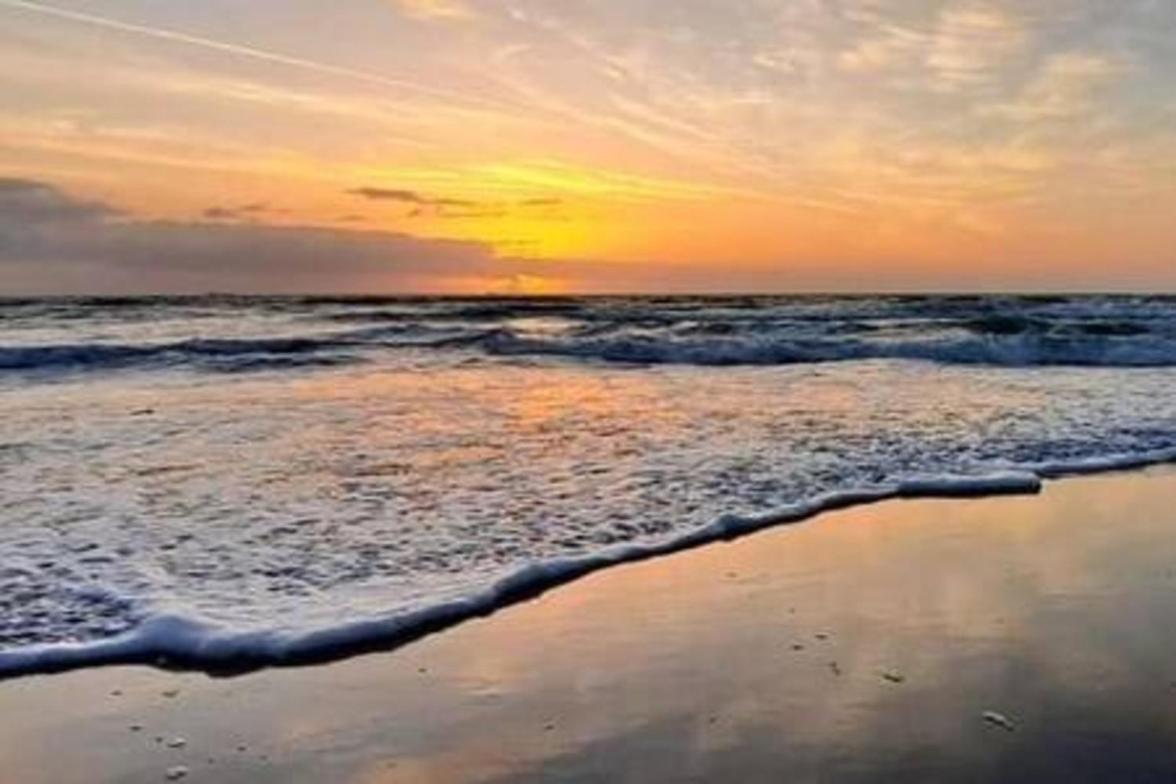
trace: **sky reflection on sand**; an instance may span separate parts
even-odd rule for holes
[[[1039,499],[902,503],[838,514],[815,524],[614,572],[455,634],[470,636],[459,659],[460,680],[504,683],[523,695],[546,695],[504,721],[501,715],[469,741],[419,763],[428,780],[499,780],[481,774],[502,764],[503,749],[525,749],[503,770],[502,781],[620,769],[710,777],[729,765],[741,775],[777,771],[868,778],[950,772],[962,763],[984,772],[1024,755],[1019,765],[1065,767],[1097,752],[1106,768],[1128,758],[1104,747],[1157,745],[1135,763],[1146,767],[1171,759],[1157,753],[1174,715],[1153,697],[1176,673],[1165,659],[1173,545],[1164,538],[1165,512],[1143,493],[1161,480],[1117,477],[1068,484]],[[991,708],[1015,717],[1015,738],[993,737],[980,716]],[[1072,760],[1035,755],[1040,746],[1065,747]],[[547,715],[556,723],[557,740],[541,739]],[[518,626],[525,621],[542,632],[542,645]],[[406,762],[394,773],[371,780],[400,781]],[[885,680],[886,672],[902,673],[901,685]]]
[[[548,695],[515,714],[517,726],[499,716],[473,739],[424,762],[430,778],[456,770],[452,780],[513,780],[628,770],[656,778],[676,772],[704,780],[725,771],[743,781],[774,772],[883,780],[891,776],[951,775],[965,766],[981,775],[1035,770],[1079,774],[1157,770],[1176,761],[1163,749],[1176,717],[1161,697],[1176,675],[1168,660],[1173,552],[1160,490],[1170,479],[1119,476],[1052,486],[1044,502],[1038,499],[902,503],[832,515],[821,522],[610,573],[493,620],[457,631],[472,636],[461,648],[462,677],[511,684],[515,693]],[[993,708],[1016,718],[1014,737],[995,737],[980,716]],[[481,774],[515,748],[525,749],[500,776]],[[558,742],[536,740],[544,715],[554,717]],[[524,621],[542,631],[541,646],[520,626]],[[881,676],[901,672],[901,685]]]

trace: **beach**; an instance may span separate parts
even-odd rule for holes
[[[658,559],[612,568],[391,652],[366,655],[326,666],[271,670],[228,680],[131,666],[0,682],[0,745],[5,780],[25,782],[148,782],[166,780],[252,782],[745,781],[1168,781],[1176,774],[1176,666],[1170,656],[1176,608],[1176,530],[1172,528],[1176,470],[1164,467],[1051,482],[1039,496],[890,501],[841,511]]]
[[[0,784],[503,784],[519,782],[926,783],[1176,782],[1176,51],[1176,2],[1083,0],[645,0],[217,0],[0,0],[0,696]]]
[[[926,783],[1176,782],[1176,17],[1176,2],[1071,0],[644,0],[217,0],[0,0],[0,689],[0,784],[503,784],[519,782]]]

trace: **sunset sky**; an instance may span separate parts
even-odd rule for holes
[[[1176,4],[1167,0],[325,0],[0,0],[0,294],[240,291],[454,292],[1176,289]]]

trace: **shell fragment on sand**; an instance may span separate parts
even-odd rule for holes
[[[983,720],[992,725],[1010,732],[1015,731],[1015,725],[1012,720],[1003,714],[995,711],[985,711],[982,715]]]

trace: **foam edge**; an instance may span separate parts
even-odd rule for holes
[[[377,651],[388,651],[477,617],[483,617],[608,567],[641,561],[743,536],[771,527],[805,521],[825,512],[900,498],[960,498],[1039,493],[1045,480],[1176,462],[1176,448],[1132,455],[1114,455],[1063,462],[1035,464],[1027,468],[969,477],[933,476],[914,477],[889,485],[826,494],[758,516],[722,515],[707,525],[666,540],[615,546],[590,555],[547,560],[527,565],[472,595],[407,612],[353,621],[333,627],[302,632],[282,630],[238,632],[173,615],[156,615],[125,634],[88,643],[50,644],[0,652],[0,680],[102,666],[143,664],[166,669],[201,672],[214,676],[235,676],[267,668],[322,664]]]

